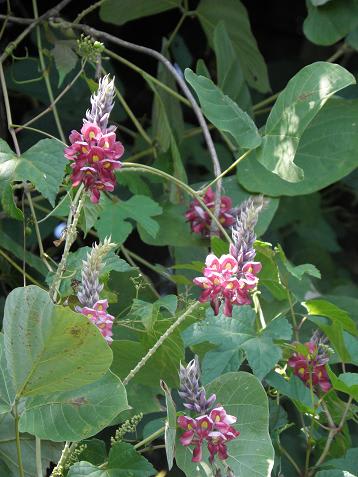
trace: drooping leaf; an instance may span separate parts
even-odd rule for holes
[[[308,15],[303,24],[303,30],[306,37],[312,42],[319,45],[330,45],[335,43],[341,39],[358,25],[358,2],[355,0],[337,0],[326,2],[319,0],[314,2],[307,0],[306,3],[308,11]]]
[[[129,21],[163,12],[174,8],[180,5],[180,0],[137,0],[134,2],[131,0],[107,0],[102,3],[100,10],[100,16],[103,21],[115,24],[116,25],[122,25]]]
[[[159,229],[158,223],[152,217],[162,214],[162,208],[153,200],[146,196],[134,195],[129,200],[106,204],[97,223],[97,229],[102,240],[107,236],[111,235],[114,242],[121,244],[126,240],[133,228],[131,223],[125,220],[129,218],[138,222],[141,226],[150,236],[155,237]]]
[[[20,221],[25,220],[22,211],[16,206],[12,187],[10,183],[6,182],[1,193],[1,204],[5,213],[10,217]]]
[[[357,167],[357,160],[358,136],[357,132],[358,122],[358,100],[351,100],[331,99],[322,109],[302,135],[295,157],[295,163],[304,173],[304,178],[301,182],[290,183],[282,179],[276,174],[270,172],[258,162],[255,156],[255,151],[237,165],[237,178],[241,185],[249,191],[261,193],[276,197],[281,195],[292,196],[308,194],[321,189],[335,182],[348,174]]]
[[[24,288],[17,288],[8,295],[5,305],[4,319],[5,353],[9,371],[13,381],[17,396],[34,396],[51,392],[72,390],[99,379],[108,369],[112,360],[112,352],[96,327],[84,316],[61,306],[55,306],[50,298],[48,293],[37,287],[32,285]]]
[[[110,449],[108,463],[104,469],[101,469],[87,462],[78,462],[71,467],[68,473],[68,477],[150,477],[155,474],[155,470],[151,464],[129,444],[125,442],[118,442]]]
[[[314,413],[314,408],[309,388],[296,376],[291,376],[289,380],[287,380],[276,372],[272,371],[265,377],[265,381],[274,388],[280,393],[288,397],[293,400],[298,407],[302,410],[307,410]]]
[[[357,447],[348,449],[346,453],[343,457],[334,459],[327,460],[324,465],[330,468],[339,469],[341,472],[340,477],[351,477],[348,475],[346,476],[343,471],[352,473],[353,477],[357,477],[358,473],[358,448]],[[318,475],[321,473],[317,474]]]
[[[167,413],[167,419],[165,425],[165,446],[168,465],[169,471],[173,465],[175,445],[176,433],[176,410],[174,402],[172,398],[170,390],[164,381],[161,381],[161,387],[165,393]]]
[[[285,88],[280,94],[267,120],[262,144],[256,155],[257,160],[270,171],[278,175],[283,179],[290,182],[298,182],[304,178],[304,172],[294,162],[298,146],[305,130],[326,102],[334,93],[355,82],[354,76],[339,65],[322,62],[317,62],[303,68],[290,80]]]
[[[187,68],[184,73],[186,79],[198,95],[202,110],[207,119],[215,125],[219,129],[225,132],[229,132],[239,147],[248,148],[255,148],[259,146],[262,140],[254,122],[236,103],[227,96],[209,79],[203,76],[198,76],[191,70]]]
[[[269,416],[268,411],[268,403],[266,393],[257,378],[245,372],[228,373],[221,376],[208,385],[206,389],[208,395],[216,394],[218,400],[228,413],[237,417],[236,429],[240,431],[240,436],[227,444],[229,457],[226,461],[236,475],[259,477],[270,477],[273,465],[274,453],[268,431]],[[208,463],[208,452],[204,446],[203,460],[199,463],[191,462],[193,448],[183,447],[178,440],[176,452],[176,463],[184,471],[187,476],[213,477],[213,472]]]
[[[58,87],[60,87],[68,73],[69,73],[75,68],[78,61],[78,58],[76,54],[73,50],[76,46],[75,41],[69,40],[59,40],[55,42],[55,46],[51,52],[54,59],[59,78],[58,83]]]
[[[218,85],[224,93],[237,103],[240,108],[251,114],[251,108],[252,106],[250,93],[244,77],[239,57],[232,43],[224,22],[220,21],[215,28],[214,33],[214,48],[216,57],[217,67]]]
[[[117,415],[128,408],[127,398],[125,389],[119,378],[109,371],[108,373],[98,380],[75,390],[59,393],[53,393],[30,398],[26,400],[24,411],[20,419],[20,431],[30,433],[42,439],[48,439],[52,441],[80,441],[96,434],[110,424]]]
[[[234,0],[227,0],[219,3],[215,0],[201,0],[197,10],[200,22],[208,38],[210,46],[213,46],[213,37],[214,29],[220,21],[224,22],[229,36],[240,60],[244,73],[246,79],[250,86],[262,92],[267,92],[270,88],[266,65],[257,45],[254,35],[252,33],[248,16],[246,9],[240,1]]]
[[[329,370],[329,377],[334,388],[335,389],[351,396],[354,400],[358,401],[358,374],[349,372],[343,373],[337,377],[333,372]]]
[[[42,139],[19,157],[15,155],[3,140],[0,140],[0,181],[4,180],[11,181],[28,181],[32,182],[38,191],[54,206],[56,196],[63,178],[67,161],[63,152],[64,146],[59,142],[53,139]]]

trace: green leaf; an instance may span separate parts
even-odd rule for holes
[[[179,247],[201,245],[203,242],[201,238],[190,232],[190,228],[185,219],[185,212],[187,207],[178,204],[162,203],[163,212],[156,220],[159,226],[158,234],[154,238],[138,223],[138,231],[142,240],[149,245],[164,246],[181,246]]]
[[[349,372],[340,374],[338,377],[329,369],[328,372],[331,382],[334,388],[335,389],[351,396],[357,401],[358,399],[358,374]]]
[[[9,372],[12,377],[17,396],[34,396],[51,392],[71,390],[99,379],[108,369],[112,360],[112,352],[96,327],[84,316],[61,306],[54,306],[47,292],[35,286],[29,286],[22,288],[17,288],[8,295],[5,305],[4,318],[5,351]]]
[[[208,309],[205,320],[194,324],[185,330],[183,334],[186,346],[190,346],[207,341],[218,346],[215,351],[222,352],[231,351],[225,354],[227,361],[225,368],[234,357],[237,361],[237,354],[232,352],[240,350],[245,351],[248,362],[256,376],[261,379],[270,371],[282,356],[281,349],[274,344],[271,336],[272,330],[264,330],[258,334],[256,330],[256,316],[254,311],[248,306],[234,307],[233,317],[229,319],[220,312],[218,316],[214,316],[212,310]],[[283,333],[281,339],[287,339],[287,322],[283,326]],[[223,371],[223,357],[221,357],[220,362],[216,375]],[[216,360],[211,365],[216,368]],[[275,338],[279,335],[276,328]],[[212,369],[210,375],[214,372]]]
[[[112,203],[108,203],[104,208],[97,223],[97,230],[102,241],[107,236],[111,235],[114,242],[121,244],[126,240],[133,228],[131,223],[125,220],[129,218],[135,220],[151,237],[155,237],[159,229],[159,225],[152,217],[162,214],[162,208],[153,200],[146,196],[136,195],[131,197],[128,201],[123,201]]]
[[[226,462],[236,475],[259,477],[269,477],[273,466],[274,452],[268,432],[269,415],[268,410],[268,401],[264,389],[257,378],[246,372],[228,373],[221,376],[208,385],[206,389],[208,395],[216,394],[218,400],[228,413],[237,417],[237,423],[233,426],[240,431],[240,436],[227,444],[229,456]],[[208,464],[208,452],[205,448],[202,462],[198,463],[191,462],[191,456],[192,448],[183,447],[178,440],[176,454],[176,463],[184,471],[187,476],[202,476],[213,477],[213,470]]]
[[[284,379],[283,377],[274,371],[271,371],[265,378],[266,382],[280,393],[288,397],[293,400],[296,405],[302,410],[306,410],[313,413],[314,409],[310,392],[309,388],[296,376],[291,376],[289,380]]]
[[[287,271],[295,278],[301,281],[304,275],[309,275],[316,278],[321,278],[321,274],[319,270],[312,264],[303,264],[296,266],[290,263],[285,254],[284,251],[279,244],[277,247],[278,254]]]
[[[59,393],[53,393],[30,398],[26,400],[24,412],[20,419],[20,432],[28,432],[42,439],[48,439],[52,441],[78,441],[93,436],[109,425],[119,413],[129,408],[125,389],[119,378],[109,371],[108,373],[98,380],[75,390]]]
[[[239,107],[251,114],[251,98],[249,90],[244,77],[239,58],[235,50],[227,30],[224,22],[220,21],[217,25],[214,31],[214,47],[217,64],[217,69],[218,85],[222,90],[228,96],[239,105]]]
[[[15,430],[15,422],[12,415],[9,413],[0,417],[0,459],[5,463],[8,468],[7,474],[1,474],[5,477],[19,477],[20,474],[18,465]],[[35,437],[28,434],[20,434],[20,443],[22,455],[22,459],[25,477],[37,477],[38,473],[36,469],[35,454]],[[46,470],[50,465],[51,462],[58,462],[63,448],[63,444],[55,443],[47,441],[41,441],[41,453],[42,469],[43,475],[46,475]],[[1,469],[1,462],[0,460],[0,471]]]
[[[249,191],[261,193],[276,197],[283,195],[292,196],[308,194],[326,187],[344,177],[357,167],[357,159],[356,152],[358,148],[358,100],[350,100],[331,99],[322,109],[304,132],[299,144],[295,157],[295,163],[304,173],[304,178],[301,182],[290,183],[282,179],[276,174],[270,172],[258,162],[255,156],[255,151],[237,165],[237,178],[241,185]]]
[[[358,474],[357,470],[358,468],[358,447],[352,448],[347,450],[347,452],[344,457],[329,460],[325,462],[325,466],[333,467],[335,469],[339,469],[342,471],[347,471],[357,475],[353,476],[356,477]],[[349,477],[351,476],[346,476],[342,473],[342,477]]]
[[[87,462],[78,462],[71,467],[68,473],[68,477],[150,477],[155,474],[156,471],[153,467],[143,456],[136,452],[132,445],[124,442],[117,442],[111,449],[109,453],[109,459],[105,469],[101,469]]]
[[[134,3],[133,0],[107,0],[102,3],[100,10],[100,16],[103,21],[115,24],[116,25],[122,25],[129,21],[163,12],[177,7],[181,4],[181,0],[136,0]]]
[[[208,38],[210,45],[213,46],[213,35],[215,27],[220,21],[224,22],[229,36],[238,56],[242,66],[245,78],[250,86],[262,92],[266,92],[270,90],[268,75],[266,65],[257,45],[254,35],[252,33],[248,16],[247,11],[243,4],[237,0],[227,0],[219,3],[215,0],[201,0],[197,10],[200,22]]]
[[[304,176],[303,170],[294,163],[295,155],[303,133],[325,103],[334,93],[355,82],[354,76],[339,65],[322,62],[317,62],[303,68],[290,80],[285,88],[280,94],[267,120],[262,144],[255,157],[263,166],[283,179],[290,182],[297,182],[302,180]]]
[[[198,96],[204,114],[210,122],[219,129],[225,132],[229,132],[236,142],[238,146],[245,148],[255,148],[259,146],[262,140],[254,122],[245,112],[241,110],[237,104],[227,96],[209,79],[203,76],[198,76],[188,68],[184,72],[185,78],[194,89]]]
[[[38,271],[41,275],[46,276],[48,271],[42,260],[37,256],[27,251],[24,252],[23,246],[19,244],[11,237],[2,230],[1,229],[0,238],[0,246],[22,261],[25,255],[26,264]]]
[[[1,196],[1,202],[4,212],[10,217],[23,222],[24,218],[22,211],[16,205],[14,200],[14,196],[12,187],[10,183],[6,182],[2,191]]]
[[[168,385],[174,388],[178,386],[178,378],[177,371],[179,362],[184,360],[184,348],[182,339],[179,331],[176,331],[167,338],[163,344],[148,361],[145,367],[140,370],[133,379],[133,382],[152,387],[157,387],[161,379],[165,380]],[[123,380],[128,374],[145,355],[154,344],[170,325],[172,321],[166,320],[158,320],[148,334],[140,333],[140,335],[144,335],[141,342],[137,342],[126,340],[113,341],[112,348],[114,356],[111,370]]]
[[[350,317],[348,313],[329,302],[324,300],[319,300],[315,299],[302,303],[306,308],[309,314],[308,319],[317,325],[324,332],[342,360],[345,362],[350,362],[354,361],[354,356],[351,356],[349,351],[346,345],[346,341],[344,337],[344,332],[349,332],[356,341],[358,334],[357,328],[354,322]]]
[[[335,43],[341,39],[358,25],[358,2],[355,0],[336,0],[328,2],[323,5],[322,2],[315,2],[316,4],[307,0],[306,2],[308,11],[308,15],[303,24],[303,30],[306,37],[312,42],[319,45],[330,45]]]
[[[55,42],[55,45],[51,52],[54,59],[59,78],[58,87],[60,87],[63,82],[64,78],[74,69],[78,61],[78,58],[76,54],[73,50],[76,46],[75,41],[71,40],[59,40]]]
[[[172,398],[170,390],[164,381],[161,381],[161,387],[165,394],[166,401],[167,415],[167,419],[165,425],[165,446],[168,465],[169,471],[173,465],[175,445],[176,435],[176,410],[174,402]]]
[[[56,197],[65,172],[65,166],[68,162],[63,153],[64,145],[53,139],[42,139],[18,158],[2,140],[0,140],[0,180],[15,181],[28,181],[32,182],[38,191],[54,206]]]
[[[11,410],[14,402],[15,396],[15,390],[12,383],[11,377],[8,370],[5,354],[4,345],[4,336],[1,332],[0,337],[0,415],[7,413]]]

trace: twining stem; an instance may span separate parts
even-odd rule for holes
[[[65,270],[70,249],[77,236],[77,231],[76,229],[82,207],[83,207],[86,196],[83,192],[84,186],[81,184],[70,207],[70,211],[68,216],[66,232],[66,237],[64,249],[61,260],[54,277],[49,292],[50,296],[55,303],[56,301],[58,292],[62,277]]]
[[[39,57],[40,64],[47,90],[51,105],[51,107],[55,121],[61,140],[65,143],[65,138],[57,108],[55,101],[51,84],[49,76],[48,70],[45,63],[43,51],[40,26],[36,26],[36,38]],[[32,0],[34,15],[36,22],[39,18],[38,13],[37,0]]]
[[[84,62],[79,71],[72,81],[66,85],[66,86],[62,91],[47,108],[34,117],[32,118],[23,125],[17,128],[15,132],[17,133],[28,126],[33,123],[52,110],[54,106],[72,87],[76,82],[83,72],[84,70],[85,63]]]
[[[36,467],[37,477],[43,477],[42,470],[41,450],[41,439],[40,439],[37,437],[35,437],[35,451]]]
[[[135,450],[151,442],[162,435],[165,431],[165,426],[163,426],[152,434],[138,443],[133,446]]]
[[[6,254],[5,254],[3,250],[0,249],[0,255],[5,259],[17,270],[23,275],[30,281],[34,284],[41,288],[43,288],[43,285],[42,285],[34,278],[28,273],[21,268],[23,267],[21,267]]]
[[[147,353],[139,362],[135,367],[127,376],[123,381],[123,385],[127,385],[140,370],[144,367],[147,362],[164,342],[174,331],[187,317],[189,315],[201,304],[197,300],[172,324]]]
[[[129,255],[136,261],[140,263],[149,269],[160,275],[161,275],[166,279],[175,283],[175,280],[173,280],[169,273],[167,273],[159,269],[143,258],[135,253],[121,246],[121,249],[125,249],[128,255]]]
[[[199,191],[203,193],[208,189],[214,185],[218,180],[220,180],[239,164],[242,160],[246,158],[252,151],[252,149],[249,149],[236,160],[224,171],[206,186]]]
[[[128,42],[108,33],[89,27],[88,25],[76,24],[57,19],[57,25],[70,28],[76,28],[96,38],[100,37],[120,46],[132,50],[137,51],[152,57],[163,64],[173,76],[184,94],[191,104],[193,110],[202,129],[210,157],[212,161],[215,176],[220,178],[217,181],[216,196],[215,201],[214,214],[217,218],[219,216],[221,200],[221,169],[220,164],[213,141],[210,134],[209,129],[202,112],[195,99],[191,91],[182,76],[167,58],[158,51],[143,46]]]
[[[143,278],[146,282],[148,286],[156,298],[160,298],[160,294],[158,293],[149,277],[141,271],[141,274]],[[120,249],[121,251],[128,263],[134,267],[137,268],[137,267],[133,260],[132,260],[130,251],[125,247],[121,244]]]
[[[8,21],[16,21],[16,22],[29,25],[26,29],[22,31],[20,35],[13,41],[8,44],[5,48],[3,52],[0,57],[0,63],[2,64],[13,52],[25,37],[41,22],[49,18],[50,17],[55,16],[72,0],[63,0],[55,6],[36,19],[27,19],[12,17],[8,17]]]
[[[13,128],[30,130],[31,131],[35,132],[48,137],[59,142],[60,143],[64,146],[66,147],[67,146],[66,142],[65,142],[49,133],[36,128],[23,125],[15,124],[11,123],[13,124],[9,125]]]
[[[168,93],[187,106],[191,107],[191,103],[183,96],[162,82],[133,63],[117,54],[106,48],[104,51],[107,55],[116,60],[127,66],[142,76],[144,80],[150,83],[154,83]],[[200,127],[199,129],[200,133],[202,131]]]
[[[99,0],[99,1],[91,5],[87,8],[80,12],[74,21],[75,24],[80,22],[84,17],[96,9],[100,7],[103,3],[107,1],[108,0]]]
[[[22,458],[21,445],[20,438],[19,425],[18,403],[16,399],[14,406],[15,431],[16,447],[17,453],[17,457],[19,469],[19,476],[21,477],[25,477],[23,466]]]
[[[115,87],[115,92],[117,97],[123,108],[137,129],[139,133],[146,142],[151,146],[153,142],[141,125],[139,121],[137,119],[117,87]],[[102,67],[101,69],[103,74],[106,75],[106,70]]]
[[[152,167],[141,164],[138,164],[126,162],[123,164],[123,168],[128,168],[128,171],[141,171],[150,173],[165,178],[166,180],[174,182],[177,186],[181,188],[185,191],[190,195],[198,200],[203,209],[207,212],[211,219],[216,222],[218,228],[229,243],[231,243],[231,239],[222,225],[212,211],[207,207],[205,203],[202,199],[200,194],[189,186],[175,177],[160,170]]]

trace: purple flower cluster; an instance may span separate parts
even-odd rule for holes
[[[200,235],[205,238],[210,236],[211,218],[207,211],[203,208],[199,201],[195,198],[190,204],[189,208],[186,213],[185,216],[190,225],[192,232]],[[222,196],[220,206],[219,220],[224,228],[228,228],[235,223],[235,219],[234,212],[232,208],[232,201],[230,197],[226,196]],[[203,197],[203,201],[208,208],[214,213],[215,199],[215,194],[211,188],[209,188]]]
[[[97,327],[108,344],[111,344],[113,340],[112,337],[112,328],[114,320],[114,317],[107,312],[108,304],[108,300],[99,300],[94,304],[92,308],[86,307],[77,309],[90,320]]]
[[[221,460],[225,460],[228,456],[226,443],[238,437],[240,433],[231,426],[237,421],[236,417],[227,414],[223,406],[218,404],[214,409],[210,410],[216,400],[215,394],[211,395],[207,400],[204,388],[200,384],[200,369],[197,356],[185,367],[180,364],[180,373],[179,371],[180,383],[179,394],[183,401],[183,406],[199,415],[192,417],[183,415],[179,416],[177,421],[179,426],[185,431],[180,437],[180,441],[183,446],[194,446],[192,462],[200,462],[202,459],[202,453],[203,445],[206,444],[210,455],[209,459],[212,464],[216,455]]]

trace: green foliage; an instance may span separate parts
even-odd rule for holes
[[[43,139],[18,158],[7,145],[3,140],[0,140],[0,181],[30,181],[47,200],[54,206],[56,196],[65,173],[65,166],[67,162],[63,155],[63,145],[57,141],[49,139]]]
[[[141,0],[134,2],[130,0],[106,0],[101,6],[100,12],[101,20],[112,23],[116,25],[122,25],[129,21],[166,11],[180,5],[180,0],[170,0],[169,2],[166,0]]]
[[[29,286],[24,288],[17,288],[10,293],[6,301],[4,316],[5,353],[7,364],[13,383],[17,397],[28,396],[35,396],[51,392],[72,390],[94,381],[102,376],[110,366],[112,359],[112,353],[96,328],[89,320],[82,315],[60,306],[54,306],[47,292],[35,286]]]
[[[83,477],[87,476],[94,477],[127,477],[130,475],[133,477],[150,477],[155,471],[151,464],[142,456],[135,451],[131,445],[124,442],[118,442],[110,449],[108,462],[105,468],[99,469],[98,467],[87,462],[80,462],[72,466],[68,474],[68,477]]]
[[[256,474],[269,477],[272,469],[274,452],[268,432],[268,403],[266,393],[257,378],[245,372],[228,373],[221,376],[209,384],[207,388],[208,394],[215,393],[218,400],[229,413],[237,417],[237,426],[240,431],[240,437],[228,444],[229,456],[227,463],[232,469],[235,475],[243,472],[248,472],[252,475]],[[191,453],[189,449],[183,447],[177,443],[176,464],[184,471],[187,476],[195,475],[213,477],[212,471],[206,463],[196,464],[191,462]],[[255,450],[259,444],[260,450],[259,455]],[[198,471],[194,474],[197,465]]]
[[[238,147],[249,148],[257,148],[261,143],[261,138],[253,121],[245,112],[241,110],[237,104],[227,96],[225,96],[219,88],[209,79],[202,76],[198,76],[189,69],[185,69],[185,76],[186,79],[197,93],[203,112],[210,122],[211,122],[219,129],[225,132],[229,132],[234,139]]]
[[[246,9],[240,1],[228,0],[219,4],[214,0],[201,0],[197,11],[200,22],[208,38],[209,43],[213,45],[213,36],[215,27],[223,20],[229,36],[233,44],[242,66],[245,78],[250,86],[262,92],[267,92],[270,88],[266,65],[258,48],[255,38],[252,33],[250,24]]]
[[[172,469],[175,452],[176,428],[176,410],[174,402],[172,398],[170,390],[164,381],[161,381],[161,387],[165,393],[167,413],[167,418],[165,426],[165,446],[168,464],[169,470]]]

